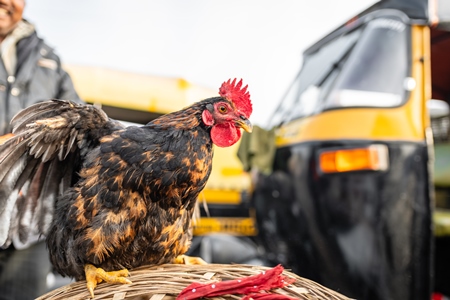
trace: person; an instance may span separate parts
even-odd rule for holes
[[[0,137],[11,132],[10,122],[13,116],[22,109],[32,104],[53,98],[72,100],[76,102],[82,102],[74,88],[71,78],[63,69],[59,58],[51,47],[46,44],[43,39],[39,38],[33,25],[22,17],[25,6],[25,0],[0,0]],[[23,244],[18,237],[5,249],[0,249],[0,300],[9,299],[20,300],[34,299],[47,291],[47,276],[50,272],[51,267],[43,239],[37,236]]]

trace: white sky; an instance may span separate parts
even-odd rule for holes
[[[176,77],[181,77],[193,83],[216,89],[228,78],[242,78],[249,87],[254,109],[251,119],[254,124],[264,126],[300,67],[302,51],[327,33],[376,1],[372,0],[215,0],[134,0],[124,1],[100,0],[43,0],[35,1],[27,0],[24,16],[37,27],[38,34],[57,50],[63,62],[107,67],[146,74]]]

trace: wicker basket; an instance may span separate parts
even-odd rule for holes
[[[145,266],[132,270],[130,280],[134,283],[126,285],[116,285],[105,283],[99,284],[95,290],[95,300],[105,299],[120,300],[124,299],[131,300],[174,300],[181,291],[190,284],[194,282],[205,282],[231,280],[258,274],[271,268],[260,266],[225,264],[191,265],[176,265],[169,264],[158,266]],[[272,294],[283,294],[300,299],[309,300],[322,300],[326,299],[339,300],[350,300],[350,299],[315,282],[298,276],[285,270],[282,274],[288,277],[294,278],[295,282],[289,286],[271,291]],[[86,287],[85,281],[79,281],[54,290],[38,298],[37,300],[86,299],[90,299],[88,291]],[[228,295],[224,296],[208,298],[218,300],[242,299],[243,295]]]

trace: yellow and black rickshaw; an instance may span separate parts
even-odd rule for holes
[[[430,299],[433,290],[450,295],[450,250],[448,237],[449,215],[445,210],[439,210],[439,218],[434,219],[444,228],[435,240],[433,217],[435,206],[433,182],[443,181],[443,195],[437,205],[450,209],[450,193],[444,194],[450,185],[450,150],[449,143],[450,61],[450,2],[442,0],[392,0],[378,2],[324,37],[304,52],[302,67],[271,119],[270,127],[276,129],[276,150],[271,174],[258,178],[253,195],[260,240],[274,263],[281,262],[298,273],[356,299]],[[448,167],[448,178],[442,170],[438,178],[433,176],[435,146],[440,168]]]

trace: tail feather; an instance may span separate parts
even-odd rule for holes
[[[12,169],[15,165],[17,161],[23,157],[27,150],[27,143],[24,139],[17,144],[17,145],[9,147],[5,143],[5,151],[0,152],[0,164],[3,166],[0,170],[0,182],[3,182],[6,175],[11,173]],[[20,174],[14,173],[14,176],[19,176]],[[10,180],[13,179],[9,176]]]
[[[69,141],[67,145],[66,152],[63,157],[65,159],[69,153],[72,148],[73,150],[73,147],[77,139],[77,133],[75,128],[73,128],[70,133],[70,137]],[[60,160],[64,160],[62,159],[60,158]]]
[[[16,163],[7,170],[9,171],[7,174],[1,181],[0,186],[0,199],[6,199],[6,201],[0,201],[0,245],[3,245],[7,239],[13,211],[16,204],[16,200],[19,193],[19,189],[15,188],[18,178],[23,170],[25,169],[27,161],[27,155],[22,155],[16,162]]]
[[[15,231],[18,232],[19,239],[22,243],[26,243],[30,234],[36,226],[34,226],[32,220],[38,206],[36,199],[33,195],[33,193],[39,193],[39,191],[33,191],[38,184],[35,182],[44,180],[35,174],[43,168],[44,164],[38,164],[38,160],[30,160],[18,181],[15,188],[21,191],[16,204],[17,210],[15,218],[16,220],[16,224],[11,226],[11,232]]]
[[[122,128],[121,124],[108,118],[102,110],[90,105],[82,105],[63,100],[51,100],[30,106],[18,113],[11,122],[14,136],[1,142],[0,147],[0,247],[5,247],[5,243],[13,241],[14,245],[22,243],[35,234],[45,234],[50,224],[58,196],[69,189],[77,179],[81,164],[85,156],[100,143],[100,138]]]
[[[59,188],[61,180],[64,174],[60,161],[56,160],[52,160],[46,173],[45,180],[42,185],[42,188],[38,202],[41,206],[39,210],[39,215],[36,216],[37,223],[39,232],[46,233],[50,225],[55,206],[54,204],[57,197],[59,193]]]
[[[48,101],[46,102],[42,102],[28,107],[22,110],[14,116],[11,121],[11,125],[13,129],[13,133],[20,132],[26,129],[27,125],[37,120],[42,119],[50,118],[55,116],[55,112],[59,109],[61,105],[60,105],[59,101]]]

